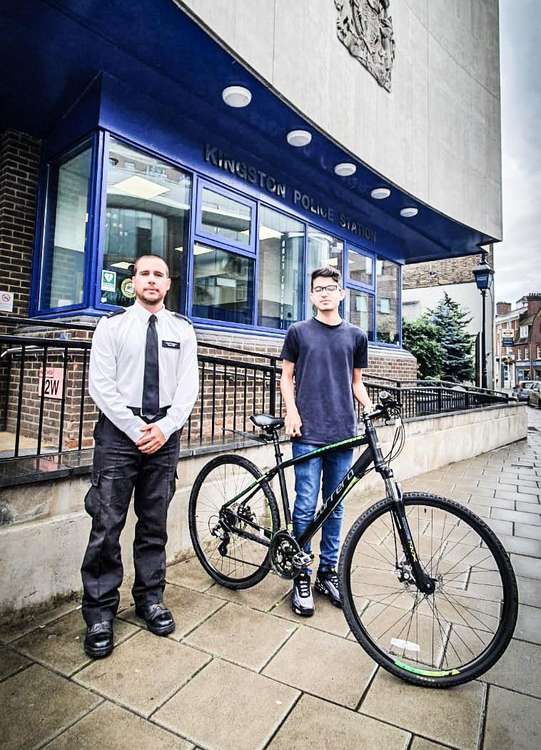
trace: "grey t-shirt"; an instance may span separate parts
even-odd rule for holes
[[[296,404],[302,421],[301,438],[295,438],[298,442],[321,445],[349,438],[357,435],[357,420],[352,389],[353,368],[366,368],[368,363],[366,334],[358,327],[344,321],[337,325],[327,325],[313,318],[292,325],[288,330],[281,353],[281,358],[295,363]]]

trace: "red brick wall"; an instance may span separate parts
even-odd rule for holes
[[[477,254],[436,261],[432,261],[406,265],[403,270],[403,288],[407,289],[414,288],[439,286],[443,285],[474,282],[472,270],[479,265],[482,256]],[[487,254],[487,263],[494,268],[492,248]]]
[[[13,315],[28,316],[31,280],[31,266],[35,228],[37,190],[40,153],[40,142],[28,135],[12,130],[6,130],[0,134],[0,290],[14,292],[14,302]]]

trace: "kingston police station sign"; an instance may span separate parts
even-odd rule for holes
[[[375,244],[376,240],[376,231],[344,213],[320,202],[311,195],[298,189],[294,189],[280,181],[272,175],[251,165],[246,162],[227,155],[217,147],[208,144],[205,146],[204,157],[206,162],[285,201],[291,202],[295,206],[324,219],[357,236],[368,242]]]

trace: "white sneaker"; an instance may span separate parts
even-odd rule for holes
[[[311,617],[314,613],[314,602],[312,593],[311,580],[310,575],[306,572],[301,572],[294,581],[291,599],[291,604],[293,612],[298,615],[305,617]]]

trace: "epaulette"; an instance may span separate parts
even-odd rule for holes
[[[121,308],[119,309],[114,311],[107,315],[106,317],[109,318],[113,317],[117,315],[122,314],[126,312],[126,310],[125,308]]]
[[[193,326],[193,324],[191,320],[186,316],[182,314],[176,312],[175,311],[174,316],[185,321],[190,325]]]

